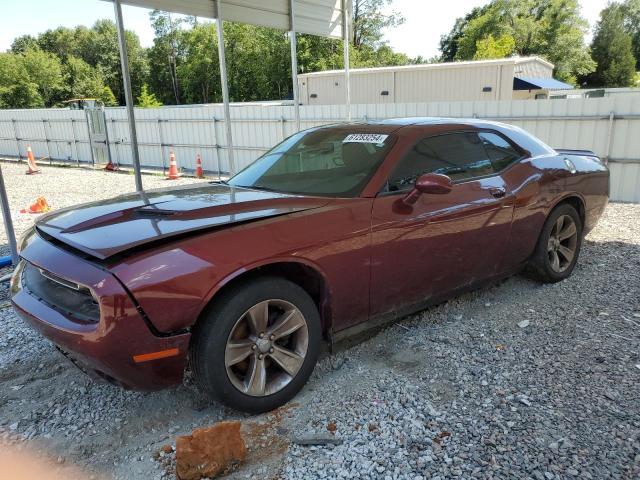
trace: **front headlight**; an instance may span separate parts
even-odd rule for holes
[[[35,234],[35,227],[32,227],[24,233],[20,238],[17,244],[17,249],[19,255],[22,250],[24,250]]]

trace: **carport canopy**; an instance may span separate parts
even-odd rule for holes
[[[219,1],[214,0],[120,0],[123,4],[207,18],[218,19],[286,30],[291,30],[291,17],[295,17],[296,32],[328,37],[333,38],[341,38],[343,25],[342,18],[343,4],[342,0],[224,0]]]
[[[514,77],[513,90],[529,90],[546,89],[553,90],[572,89],[575,88],[571,85],[552,78],[542,78],[520,77]]]
[[[224,109],[228,157],[230,174],[235,173],[234,154],[232,137],[226,64],[224,51],[223,24],[224,20],[254,25],[281,29],[289,31],[291,46],[292,78],[296,129],[300,131],[300,113],[297,74],[297,50],[295,33],[304,33],[333,38],[342,38],[344,42],[344,54],[346,119],[350,121],[349,42],[349,25],[352,0],[102,0],[113,2],[118,33],[123,81],[130,131],[133,164],[136,180],[136,189],[142,192],[142,186],[136,129],[128,61],[126,49],[121,5],[124,4],[182,14],[215,19],[217,24],[218,52]]]

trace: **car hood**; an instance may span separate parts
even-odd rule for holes
[[[310,197],[233,187],[223,184],[199,184],[170,189],[152,190],[119,196],[109,200],[90,203],[55,211],[40,218],[35,227],[44,234],[101,260],[145,244],[179,235],[318,208],[329,203],[330,199],[318,197]]]

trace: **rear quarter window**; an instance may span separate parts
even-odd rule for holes
[[[492,132],[480,132],[479,135],[486,152],[494,168],[494,170],[498,172],[504,169],[512,163],[523,157],[522,154],[510,143],[503,137]]]

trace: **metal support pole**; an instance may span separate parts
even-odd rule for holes
[[[344,60],[345,86],[346,116],[347,121],[351,121],[351,110],[350,87],[350,62],[349,58],[350,30],[349,26],[350,22],[349,0],[342,0],[343,22],[343,56]]]
[[[5,226],[5,231],[9,244],[13,266],[17,264],[18,260],[17,244],[11,216],[11,213],[8,202],[5,186],[1,168],[0,169],[0,202],[2,210],[2,214]]]
[[[296,132],[300,131],[300,122],[299,87],[297,75],[298,70],[297,57],[297,42],[295,26],[295,0],[290,0],[290,29],[289,34],[291,50],[292,85],[293,89],[293,95],[295,119],[295,124]]]
[[[220,72],[223,101],[228,152],[229,168],[230,176],[235,173],[234,151],[233,144],[229,101],[228,82],[226,66],[223,30],[223,21],[221,18],[221,7],[220,0],[216,0],[216,14],[217,12],[216,24]]]
[[[135,178],[136,190],[139,192],[143,190],[140,168],[140,163],[136,127],[135,122],[134,105],[131,86],[128,57],[126,46],[126,41],[122,15],[121,0],[113,0],[118,36],[120,55],[123,84],[127,111],[129,123],[129,128],[131,140],[132,160]]]

